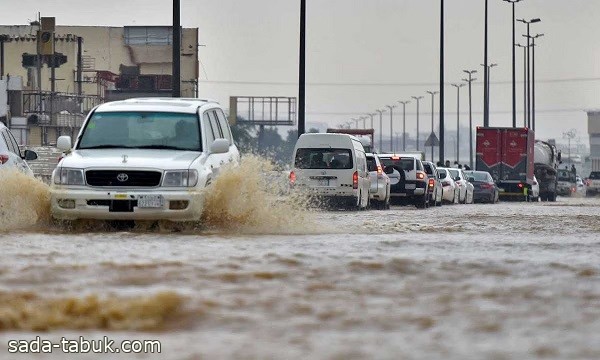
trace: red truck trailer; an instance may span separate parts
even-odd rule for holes
[[[500,197],[518,199],[527,201],[532,188],[534,173],[534,152],[535,136],[533,131],[527,128],[478,127],[476,143],[476,170],[489,172],[495,180],[500,190]]]

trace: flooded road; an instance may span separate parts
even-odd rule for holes
[[[292,212],[288,218],[290,232],[282,225],[223,230],[218,227],[180,231],[134,229],[130,231],[70,229],[55,227],[5,231],[0,237],[0,353],[7,354],[7,342],[12,339],[31,339],[38,335],[48,339],[109,336],[114,339],[161,339],[162,355],[131,356],[135,358],[188,359],[240,358],[249,359],[430,359],[434,358],[455,359],[595,359],[600,358],[600,199],[561,199],[556,203],[443,206],[426,210],[398,207],[387,211],[343,212],[320,211],[299,215]],[[21,355],[17,358],[69,358],[63,353],[47,356]],[[90,354],[82,358],[107,358]]]

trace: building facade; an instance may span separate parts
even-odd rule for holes
[[[2,66],[0,76],[4,79],[21,78],[22,88],[12,88],[6,97],[11,99],[9,115],[5,117],[8,126],[19,124],[22,130],[24,117],[27,129],[27,144],[32,145],[52,145],[61,134],[73,135],[77,133],[86,114],[96,105],[102,102],[142,96],[146,97],[171,96],[172,82],[172,28],[168,26],[137,26],[115,27],[81,26],[56,26],[53,33],[54,55],[38,55],[37,34],[40,26],[35,23],[31,25],[0,25],[0,37],[3,49],[1,62]],[[198,73],[198,28],[183,28],[182,32],[181,55],[181,96],[186,97],[196,97]]]

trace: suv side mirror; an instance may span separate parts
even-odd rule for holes
[[[472,183],[475,182],[475,178],[473,177],[471,177],[467,180]]]
[[[70,150],[72,146],[71,141],[71,137],[69,136],[60,136],[57,140],[57,148],[62,151],[66,151]]]
[[[25,150],[23,159],[27,161],[36,160],[38,157],[37,153],[35,151],[29,150]]]
[[[392,166],[386,166],[384,169],[384,173],[390,175],[388,174],[393,174],[394,170]]]
[[[218,138],[220,139],[215,139],[213,143],[210,145],[210,149],[209,150],[211,154],[218,154],[227,153],[229,150],[229,140],[222,138]]]
[[[446,177],[442,174],[438,174],[438,179],[443,179]]]
[[[460,176],[458,176],[454,178],[454,181],[461,181],[461,180]]]

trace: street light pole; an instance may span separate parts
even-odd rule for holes
[[[432,99],[431,104],[431,132],[433,135],[434,131],[434,95],[440,93],[437,91],[427,91],[427,93],[431,95]],[[431,148],[431,161],[434,162],[434,147],[432,143]],[[443,161],[441,158],[440,161]]]
[[[384,110],[376,110],[376,112],[378,112],[380,116],[380,133],[379,131],[380,139],[379,143],[380,149],[379,147],[380,151],[383,151],[382,147],[383,145],[383,121],[382,114],[386,111]]]
[[[530,23],[536,23],[542,21],[538,18],[535,18],[528,21],[524,19],[519,19],[518,21],[523,23],[527,25],[527,35],[526,33],[527,41],[527,87],[527,127],[531,128],[532,124],[531,123],[531,105],[530,82],[530,54],[529,50],[531,46],[530,45]]]
[[[416,150],[419,151],[419,146],[420,148],[419,141],[419,103],[423,96],[412,96],[412,98],[416,100],[417,107],[416,118],[417,131],[416,136]],[[405,138],[405,133],[404,136]]]
[[[488,114],[487,116],[488,120],[487,123],[487,127],[489,127],[489,115],[490,85],[491,82],[490,77],[491,73],[490,69],[493,67],[498,66],[496,65],[498,64],[494,63],[487,66],[486,67],[484,63],[480,65],[484,66],[484,73],[485,74],[487,78],[486,91],[485,90],[486,94],[487,97],[485,101],[486,106]],[[486,127],[486,125],[483,126]]]
[[[445,108],[444,103],[445,99],[444,78],[444,0],[441,0],[440,19],[440,73],[439,90],[440,94],[439,113],[439,124],[440,128],[439,141],[439,156],[440,162],[445,157],[444,153],[445,149],[445,123],[444,116]],[[433,159],[433,153],[432,156]]]
[[[456,159],[460,164],[460,110],[460,88],[466,85],[463,83],[459,84],[452,84],[457,90],[457,125],[456,146]]]
[[[532,70],[532,79],[531,83],[532,91],[531,99],[532,103],[532,116],[531,127],[534,132],[536,128],[535,116],[536,118],[535,109],[535,47],[536,45],[534,40],[545,35],[543,34],[536,34],[535,36],[531,36],[532,58],[531,62]]]
[[[373,117],[377,114],[375,113],[370,113],[366,114],[366,115],[370,116],[370,128],[373,129],[374,129],[374,119]]]
[[[399,101],[397,102],[403,105],[403,147],[403,151],[406,151],[406,108],[406,104],[410,103],[410,101]]]
[[[484,71],[484,112],[483,127],[489,127],[488,99],[488,74],[487,70],[488,66],[488,0],[485,0],[484,31]]]
[[[176,98],[181,97],[181,58],[181,19],[180,0],[173,0],[173,17],[172,32],[173,36],[172,49],[172,97]]]
[[[526,45],[516,44],[517,47],[519,47],[523,48],[523,102],[523,115],[524,117],[523,122],[523,126],[526,127],[528,126],[527,121],[526,106],[527,108],[527,99],[526,95],[527,89],[526,75],[527,63],[527,59],[526,55],[527,47]]]
[[[393,106],[387,105],[385,106],[390,109],[390,149],[391,153],[394,153],[393,138],[393,109],[397,106],[395,105],[391,105]]]
[[[515,128],[516,126],[516,69],[515,46],[515,3],[516,3],[522,0],[502,0],[512,4],[512,64],[512,117],[513,115],[512,127]]]
[[[298,136],[301,136],[305,131],[305,90],[306,80],[305,76],[306,66],[305,67],[306,58],[306,0],[300,0],[300,19],[299,50],[299,72],[298,117]]]
[[[471,88],[472,82],[477,78],[472,78],[472,74],[478,72],[475,70],[462,70],[469,75],[469,79],[462,79],[468,83],[469,97],[469,131],[470,163],[470,168],[474,170],[473,157],[473,135],[472,112],[472,97]]]

